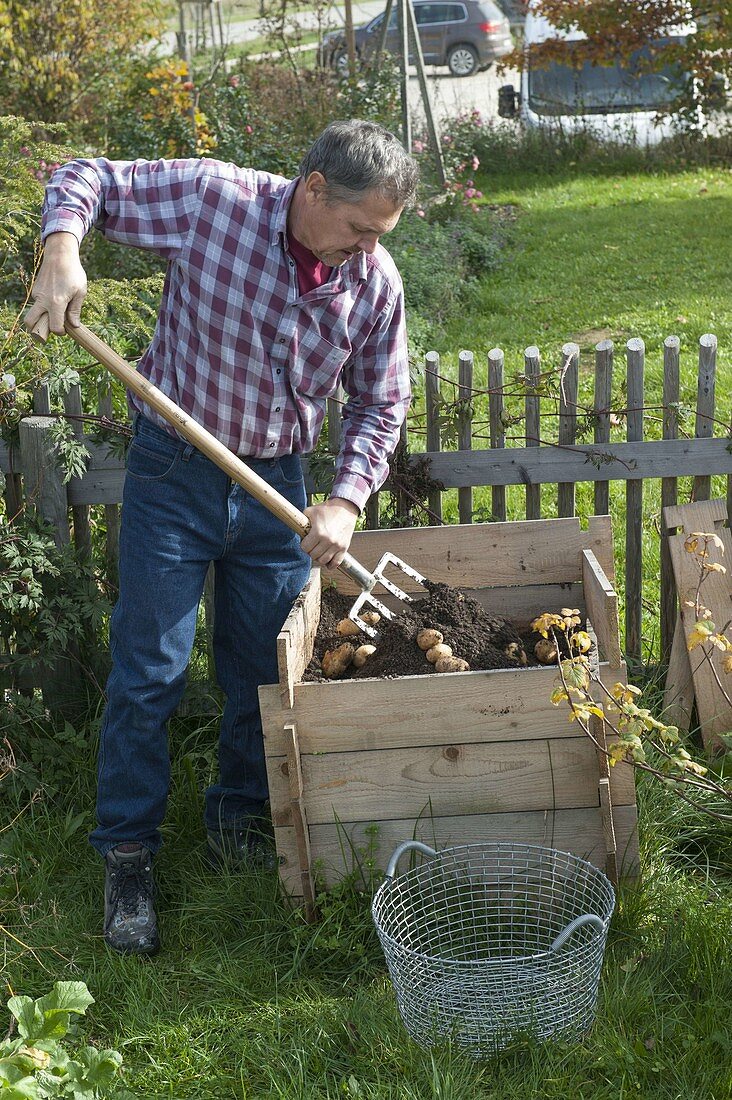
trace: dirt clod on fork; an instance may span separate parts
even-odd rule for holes
[[[519,668],[527,662],[523,639],[510,620],[486,610],[477,600],[459,588],[427,581],[427,595],[409,604],[392,620],[381,619],[377,627],[380,635],[374,652],[361,668],[349,667],[341,678],[386,677],[435,674],[436,670],[419,647],[415,638],[422,628],[439,630],[454,656],[467,660],[471,670]],[[324,653],[343,642],[336,629],[338,622],[348,615],[354,597],[343,596],[334,588],[324,588],[321,599],[321,617],[312,660],[305,672],[304,680],[324,679],[321,663]],[[348,639],[356,646],[373,641],[365,632]]]

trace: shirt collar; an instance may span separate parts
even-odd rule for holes
[[[288,212],[296,186],[299,181],[300,177],[298,176],[287,184],[287,186],[280,192],[277,204],[275,208],[271,224],[271,243],[276,244],[280,239],[283,244],[286,238]]]

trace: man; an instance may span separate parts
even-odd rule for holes
[[[257,687],[277,679],[276,636],[309,571],[310,562],[335,570],[348,548],[360,509],[383,481],[410,399],[402,285],[397,270],[378,239],[395,227],[417,184],[417,167],[393,135],[371,122],[335,121],[316,139],[294,180],[208,160],[114,163],[105,159],[72,161],[55,172],[47,188],[43,217],[44,254],[25,323],[31,329],[45,313],[55,334],[79,323],[87,282],[79,257],[80,240],[94,226],[112,241],[154,250],[169,262],[154,338],[137,369],[307,515],[312,529],[302,541],[133,395],[129,396],[135,431],[128,454],[120,543],[120,593],[111,621],[112,666],[100,739],[96,828],[89,839],[106,861],[105,938],[110,947],[126,953],[153,953],[160,946],[153,901],[152,855],[158,850],[169,785],[167,723],[181,698],[206,571],[215,562],[215,655],[218,680],[226,698],[219,740],[220,782],[206,792],[205,820],[211,857],[230,866],[274,862],[261,820],[268,793]],[[330,499],[307,508],[299,455],[312,449],[323,423],[326,399],[341,381],[346,391],[343,438]]]

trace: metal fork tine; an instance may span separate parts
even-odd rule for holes
[[[426,588],[426,578],[394,554],[387,552],[383,554],[369,578],[367,573],[363,584],[368,580],[369,588],[364,588],[352,606],[348,617],[364,632],[374,639],[378,639],[379,633],[375,628],[365,623],[359,616],[365,605],[371,605],[384,619],[391,620],[395,618],[395,614],[373,594],[372,588],[379,584],[401,602],[410,603],[415,599],[384,575],[385,567],[391,565],[398,569]]]

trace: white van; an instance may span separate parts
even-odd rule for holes
[[[525,60],[519,92],[511,84],[500,87],[498,113],[503,118],[519,118],[529,127],[559,128],[564,132],[591,131],[601,138],[634,141],[639,144],[654,144],[675,131],[677,120],[668,110],[679,92],[686,75],[674,65],[652,72],[638,70],[638,55],[621,64],[603,66],[586,63],[579,68],[553,61],[545,67],[531,67],[530,47],[551,38],[563,39],[571,55],[573,43],[586,39],[584,32],[575,29],[568,32],[557,29],[530,6],[525,20],[524,35]],[[661,42],[680,41],[697,31],[694,24],[671,29]]]

